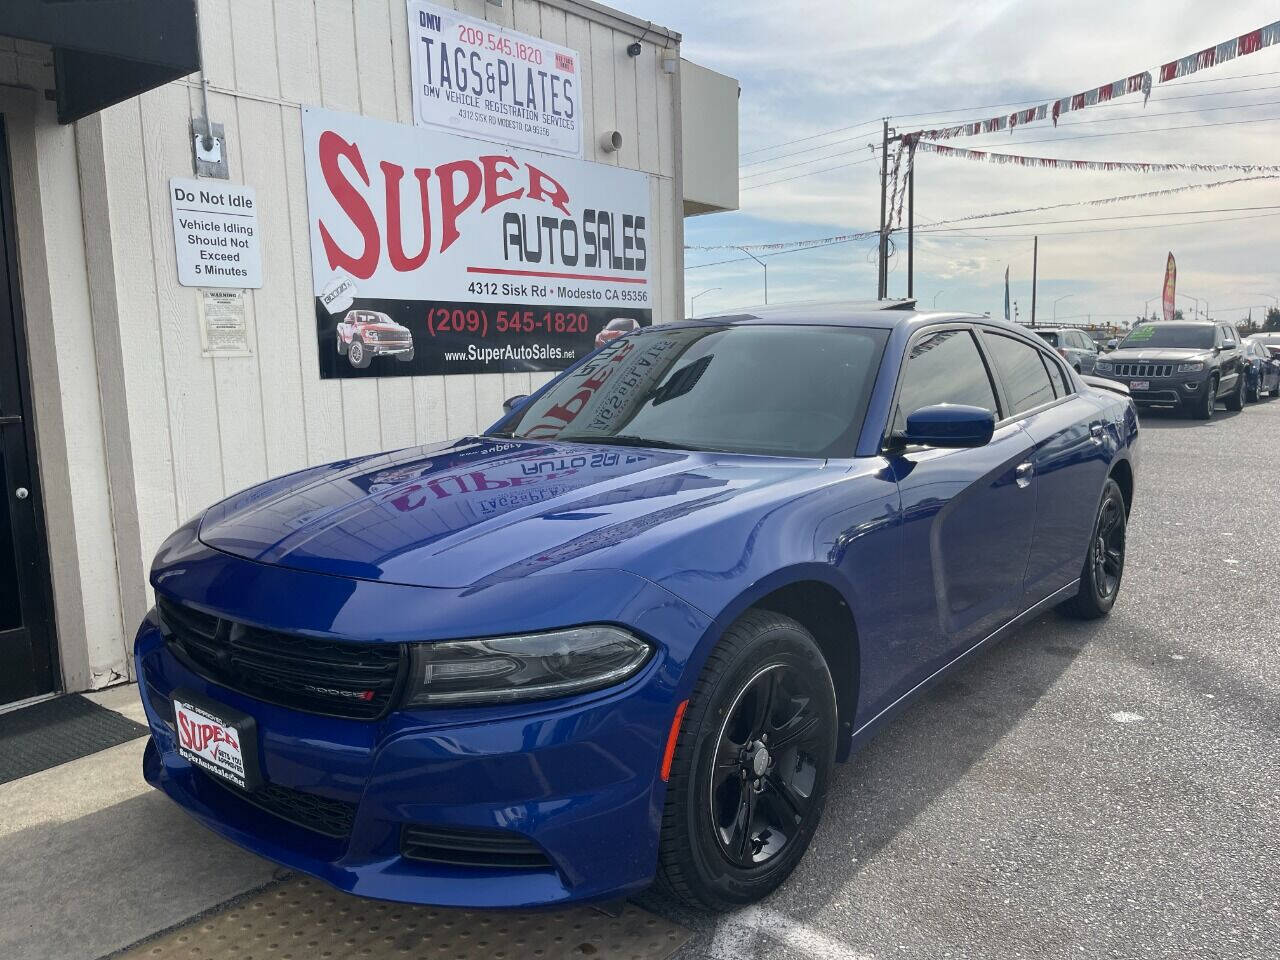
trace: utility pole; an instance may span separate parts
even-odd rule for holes
[[[1033,286],[1032,290],[1031,325],[1033,329],[1036,325],[1037,282],[1038,266],[1038,235],[1034,237],[1033,254]]]
[[[878,280],[877,299],[885,299],[887,295],[887,246],[886,223],[887,183],[887,152],[889,139],[887,117],[883,122],[883,130],[880,179],[881,183],[879,240],[878,269]]]
[[[914,141],[911,141],[908,157],[908,238],[907,267],[907,295],[908,299],[914,299],[914,235]]]
[[[762,266],[764,273],[764,295],[763,304],[768,305],[768,299],[767,263],[761,258],[756,256],[744,247],[738,247],[739,250]]]

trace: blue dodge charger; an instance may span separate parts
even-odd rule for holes
[[[1124,387],[1079,376],[1031,332],[982,317],[916,312],[904,304],[886,310],[810,304],[644,328],[612,340],[531,396],[512,399],[505,417],[481,435],[311,468],[240,492],[181,527],[162,546],[150,576],[157,600],[136,637],[136,666],[151,733],[144,759],[145,777],[218,835],[358,895],[447,906],[512,907],[625,897],[655,882],[700,908],[725,909],[761,898],[785,880],[815,835],[836,762],[844,760],[902,705],[976,650],[1052,606],[1084,619],[1105,616],[1116,601],[1124,568],[1126,520],[1134,497],[1137,415]]]

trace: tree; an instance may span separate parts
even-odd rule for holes
[[[1259,327],[1257,323],[1253,321],[1251,315],[1236,324],[1237,331],[1242,338],[1246,337],[1258,331]]]
[[[1174,312],[1173,319],[1176,321],[1181,321],[1185,318],[1181,308],[1177,308]]]
[[[1268,308],[1264,320],[1262,329],[1266,331],[1280,331],[1280,309],[1274,306]]]

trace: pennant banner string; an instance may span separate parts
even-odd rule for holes
[[[955,147],[923,141],[916,144],[917,149],[934,154],[996,164],[1083,171],[1131,172],[1146,173],[1181,172],[1235,172],[1255,174],[1280,172],[1280,165],[1270,164],[1114,161],[1092,161],[1028,156]]]
[[[1144,71],[1056,100],[1003,115],[926,130],[904,135],[935,141],[997,132],[1048,119],[1056,126],[1061,115],[1142,92],[1144,108],[1150,97],[1153,77],[1151,71]],[[1271,24],[1198,52],[1159,66],[1159,82],[1164,83],[1263,49],[1280,41],[1280,21]]]
[[[1040,213],[1052,210],[1080,206],[1097,206],[1172,195],[1197,190],[1208,189],[1252,181],[1280,179],[1280,167],[1276,167],[1276,172],[1238,178],[1194,184],[1124,195],[1016,209],[973,214],[962,217],[930,222],[919,229],[922,233],[937,227],[979,220],[1032,213]],[[733,250],[759,252],[780,252],[876,238],[880,231],[872,230],[799,241],[783,241],[766,243],[704,245],[685,245],[685,251],[724,251]]]

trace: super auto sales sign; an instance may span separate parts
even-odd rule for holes
[[[650,284],[653,253],[648,175],[643,173],[365,118],[308,107],[303,113],[305,165],[321,377],[334,377],[560,370],[595,347],[598,334],[616,317],[646,325],[651,319]]]

